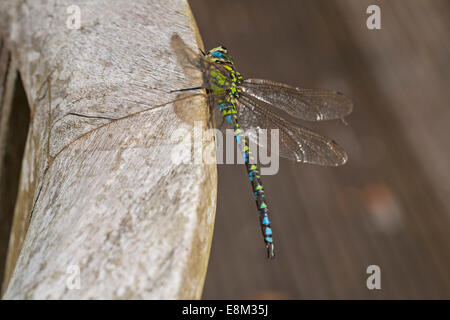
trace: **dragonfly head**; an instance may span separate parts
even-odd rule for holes
[[[222,46],[218,46],[218,47],[212,49],[206,53],[205,57],[209,60],[213,62],[230,64],[234,64],[232,58],[229,54],[227,49],[226,48]]]

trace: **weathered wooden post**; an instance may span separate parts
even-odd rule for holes
[[[69,0],[45,1],[28,0],[19,3],[12,1],[0,4],[0,26],[5,45],[11,54],[10,72],[20,71],[29,104],[31,116],[11,234],[3,290],[5,299],[200,299],[206,273],[214,221],[217,185],[216,165],[195,162],[179,163],[183,150],[189,150],[193,139],[202,139],[204,148],[214,151],[212,133],[194,129],[195,123],[177,115],[171,102],[177,96],[169,90],[197,86],[201,81],[201,73],[194,70],[188,76],[176,58],[171,47],[171,35],[178,34],[193,51],[202,45],[186,0],[158,1],[77,1],[76,5]],[[203,120],[203,129],[208,118],[205,98],[197,97],[184,104],[188,108],[184,114],[194,113]]]

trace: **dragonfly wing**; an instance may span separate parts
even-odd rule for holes
[[[229,71],[228,71],[221,65],[207,60],[202,54],[196,53],[187,46],[178,34],[174,34],[171,38],[171,46],[176,56],[178,62],[182,67],[186,75],[189,75],[194,72],[202,72],[202,82],[201,87],[207,89],[212,89],[208,81],[208,75],[214,70],[218,70],[224,75],[228,75]],[[185,89],[184,87],[179,89]]]
[[[125,99],[127,106],[131,106],[135,107],[139,104],[143,109],[121,117],[107,116],[102,116],[78,113],[69,113],[59,119],[60,125],[52,128],[56,130],[69,126],[76,128],[86,126],[85,131],[78,134],[72,141],[67,143],[61,147],[55,148],[50,150],[50,155],[55,158],[66,149],[71,148],[76,145],[83,145],[83,151],[93,152],[148,148],[160,145],[174,144],[172,133],[164,129],[168,125],[160,122],[159,118],[163,115],[167,118],[173,115],[173,120],[179,124],[178,127],[193,127],[194,121],[204,121],[204,114],[201,106],[206,104],[201,99],[208,97],[204,94],[192,94],[190,95],[180,96],[176,99],[170,101],[159,105],[150,106],[144,101],[129,100]],[[142,130],[134,136],[127,128],[134,126],[140,126]],[[93,128],[89,128],[98,122],[99,124]],[[167,107],[173,104],[173,109]],[[152,128],[152,126],[158,127],[158,130]]]
[[[287,121],[266,108],[257,101],[242,95],[238,102],[239,107],[238,116],[239,122],[242,128],[246,129],[257,129],[261,128],[268,129],[278,129],[279,137],[279,155],[292,161],[329,166],[336,166],[344,164],[347,160],[347,156],[345,152],[337,143],[330,139],[315,133],[310,130]],[[250,134],[249,139],[261,146],[266,147],[272,154],[276,149],[271,144],[271,138],[267,139],[267,142],[260,143],[254,134]]]
[[[256,79],[246,79],[242,85],[242,95],[252,99],[256,99],[284,112],[295,118],[308,121],[316,121],[337,119],[341,119],[350,114],[353,108],[353,104],[351,100],[339,92],[317,89],[306,89],[298,88],[268,80]]]
[[[187,71],[192,71],[188,69],[202,69],[202,58],[200,54],[196,53],[187,46],[178,34],[174,34],[171,38],[171,46],[174,51],[178,61],[183,68]]]

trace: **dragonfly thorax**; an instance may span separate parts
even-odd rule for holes
[[[239,98],[241,90],[239,87],[243,81],[242,75],[235,69],[233,60],[227,49],[223,46],[219,46],[212,49],[205,54],[205,58],[212,63],[212,67],[209,73],[209,84],[214,93],[223,93],[230,97]]]

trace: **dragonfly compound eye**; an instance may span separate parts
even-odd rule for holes
[[[216,58],[225,60],[226,58],[226,57],[223,53],[219,51],[214,51],[216,52],[212,52],[212,56]]]

